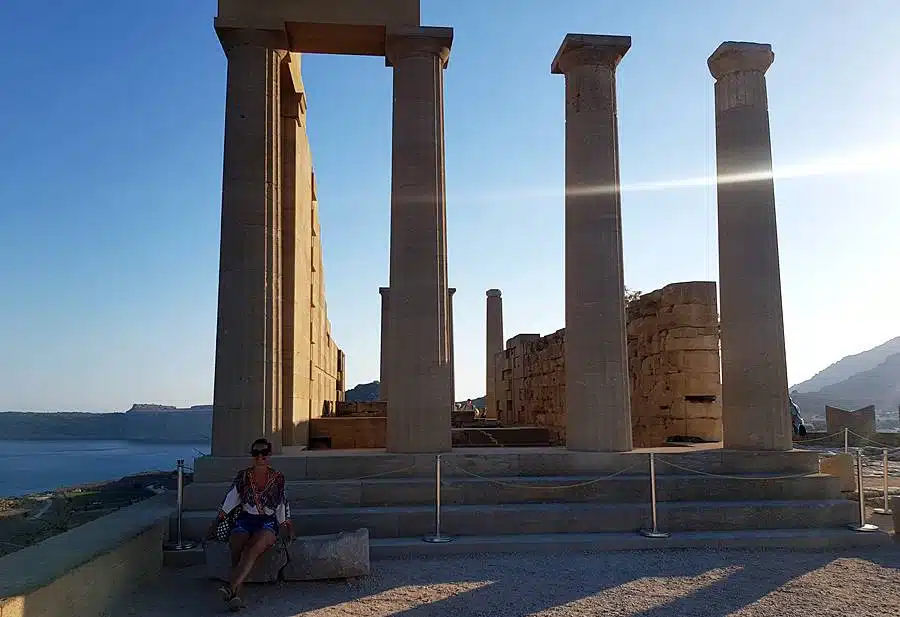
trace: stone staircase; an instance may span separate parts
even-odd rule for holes
[[[577,453],[555,448],[522,448],[514,449],[463,449],[442,455],[442,532],[475,542],[479,538],[631,533],[650,526],[649,458],[646,453]],[[747,530],[843,530],[857,519],[857,503],[843,498],[837,477],[819,473],[818,454],[811,452],[762,453],[678,448],[656,454],[658,514],[659,528],[673,533],[736,532]],[[373,549],[382,541],[396,546],[402,539],[420,543],[422,536],[435,532],[435,455],[392,455],[375,451],[310,451],[296,456],[274,456],[271,464],[286,474],[295,528],[300,535],[330,534],[365,527],[373,539]],[[188,539],[202,538],[236,471],[248,463],[245,459],[203,457],[195,462],[195,482],[185,489],[183,528]]]

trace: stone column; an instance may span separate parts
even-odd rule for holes
[[[723,444],[725,448],[747,450],[788,450],[792,448],[780,275],[770,135],[765,74],[775,57],[769,44],[724,42],[709,58],[708,65],[715,80],[715,101],[720,298],[722,362]]]
[[[450,373],[451,405],[455,402],[456,397],[455,384],[455,351],[453,321],[453,297],[457,288],[448,288],[448,315],[447,319],[448,325],[449,364]]]
[[[388,401],[388,388],[389,381],[388,372],[389,362],[388,345],[390,338],[388,333],[390,309],[390,289],[387,287],[380,287],[379,290],[382,300],[381,307],[380,370],[379,395],[379,400],[384,401]]]
[[[630,37],[568,34],[563,42],[552,65],[551,73],[566,75],[565,265],[566,315],[565,377],[566,381],[567,444],[570,449],[589,451],[627,451],[632,449],[632,430],[630,416],[630,392],[627,366],[616,96],[615,68],[631,45]]]
[[[392,452],[439,452],[451,449],[450,427],[451,395],[446,313],[447,301],[445,230],[442,218],[445,205],[443,157],[443,71],[447,64],[453,31],[448,28],[411,27],[389,30],[386,42],[387,63],[394,71],[390,264],[390,312],[388,332],[388,358],[390,389],[387,420],[387,449]]]
[[[216,351],[215,364],[212,454],[216,456],[242,456],[247,454],[251,442],[259,436],[270,439],[277,451],[281,446],[281,250],[281,143],[281,66],[286,56],[284,34],[279,32],[223,29],[218,33],[228,60]]]
[[[491,289],[486,292],[487,298],[486,303],[486,418],[491,419],[498,419],[497,388],[500,376],[496,374],[496,355],[503,351],[503,322],[501,289]]]

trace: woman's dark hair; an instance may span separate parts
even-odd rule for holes
[[[254,441],[251,445],[251,451],[257,446],[264,446],[267,451],[271,452],[272,448],[272,444],[267,439],[263,438],[259,438]]]

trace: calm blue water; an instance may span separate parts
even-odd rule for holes
[[[178,458],[184,458],[187,466],[192,466],[194,458],[209,452],[209,444],[162,444],[109,440],[11,441],[0,440],[0,496],[17,496],[85,483],[113,480],[127,475],[141,472],[174,470]]]

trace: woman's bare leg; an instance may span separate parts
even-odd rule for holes
[[[232,571],[239,564],[242,552],[250,538],[250,534],[243,532],[239,532],[235,533],[232,533],[229,539],[229,543],[231,558],[231,563]]]
[[[274,533],[269,530],[264,530],[253,534],[245,545],[243,549],[240,561],[236,567],[232,572],[231,587],[235,594],[236,594],[252,569],[258,557],[263,554],[266,550],[275,544],[277,537]]]

